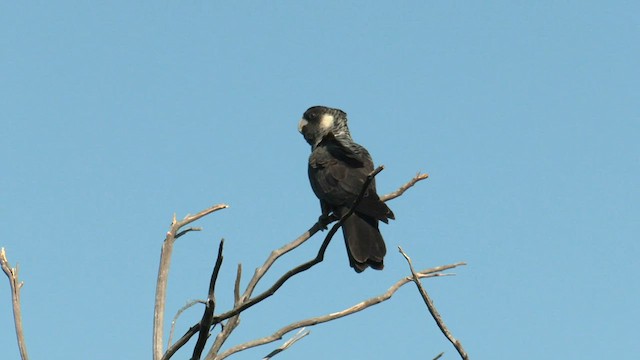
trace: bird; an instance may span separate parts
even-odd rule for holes
[[[312,190],[320,201],[322,214],[319,221],[325,225],[330,216],[341,218],[349,211],[358,197],[368,176],[374,169],[373,161],[368,151],[352,139],[347,123],[347,114],[340,109],[323,106],[313,106],[305,111],[297,128],[311,148],[308,166],[308,174]],[[389,219],[395,219],[395,215],[376,193],[375,179],[370,182],[363,197],[352,214],[343,222],[342,229],[350,265],[358,274],[368,267],[381,271],[384,267],[384,257],[386,253],[386,245],[378,227],[379,221],[387,223]]]

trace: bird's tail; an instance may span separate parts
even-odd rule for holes
[[[355,211],[350,217],[345,220],[342,228],[350,264],[357,273],[364,271],[369,266],[374,269],[378,270],[382,270],[384,266],[383,259],[386,253],[386,247],[383,239],[378,227],[378,220]]]

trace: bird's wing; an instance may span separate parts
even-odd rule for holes
[[[333,142],[315,149],[310,158],[309,169],[309,176],[313,190],[319,198],[332,206],[334,213],[340,209],[349,209],[360,193],[363,185],[368,175],[373,169],[373,163],[368,153],[364,148],[357,146],[358,152],[352,151],[348,148]],[[381,202],[375,190],[375,184],[373,181],[355,211],[386,222],[388,218],[392,218],[393,214],[385,204]],[[342,216],[339,212],[337,215]]]

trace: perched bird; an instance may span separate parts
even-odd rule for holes
[[[347,213],[360,193],[368,175],[374,170],[372,158],[366,149],[353,141],[347,125],[347,114],[341,110],[320,106],[313,106],[306,111],[299,123],[299,130],[311,147],[312,152],[309,158],[308,173],[312,189],[320,201],[322,213],[321,221],[328,218],[331,213],[339,218]],[[350,265],[358,273],[364,271],[368,266],[380,271],[384,266],[383,259],[386,253],[386,246],[377,225],[380,220],[388,224],[388,219],[395,219],[393,212],[380,199],[376,192],[375,180],[370,183],[362,199],[351,216],[347,218],[342,227]]]

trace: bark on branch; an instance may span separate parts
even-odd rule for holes
[[[418,273],[415,272],[410,257],[403,251],[401,247],[398,247],[399,251],[407,261],[412,275],[411,279],[416,285],[430,313],[436,322],[437,325],[446,338],[451,342],[456,349],[463,360],[468,360],[468,355],[464,349],[460,341],[455,338],[451,333],[444,323],[432,300],[420,282]]]
[[[410,188],[414,186],[418,182],[426,179],[430,176],[426,174],[417,173],[411,180],[402,186],[397,190],[391,193],[385,195],[381,197],[381,200],[385,202],[396,198],[402,195],[406,191]]]
[[[0,265],[3,271],[7,276],[9,280],[11,289],[13,313],[14,317],[14,323],[20,355],[22,360],[28,360],[28,355],[23,330],[21,313],[20,296],[20,291],[24,283],[19,281],[18,277],[19,269],[17,264],[15,268],[11,267],[6,256],[5,248],[0,248]]]
[[[201,229],[192,227],[181,232],[181,228],[201,218],[214,212],[229,207],[225,204],[217,204],[194,215],[187,215],[183,220],[177,221],[174,214],[173,220],[162,246],[160,262],[157,281],[154,311],[153,340],[153,360],[160,360],[163,355],[163,334],[167,284],[173,246],[177,238],[190,231],[197,231]]]
[[[254,347],[266,344],[280,339],[286,334],[294,330],[338,319],[355,313],[390,299],[397,290],[404,285],[412,281],[412,277],[404,277],[395,283],[384,293],[375,297],[370,298],[341,311],[336,312],[321,316],[315,317],[292,323],[280,329],[273,334],[269,336],[250,341],[233,347],[227,350],[215,358],[215,360],[221,360],[235,353]],[[467,264],[461,262],[458,263],[440,266],[424,270],[415,274],[419,279],[428,277],[445,276],[440,272],[460,266]]]
[[[212,324],[213,314],[215,310],[215,287],[221,266],[223,259],[223,252],[224,238],[219,245],[217,259],[211,277],[206,305],[200,324],[200,330],[198,338],[191,360],[199,360],[203,351],[209,336],[209,330]]]
[[[295,335],[279,347],[271,352],[262,359],[265,360],[269,360],[269,359],[292,346],[292,345],[306,336],[310,334],[310,331],[306,330],[304,327],[298,331]]]

